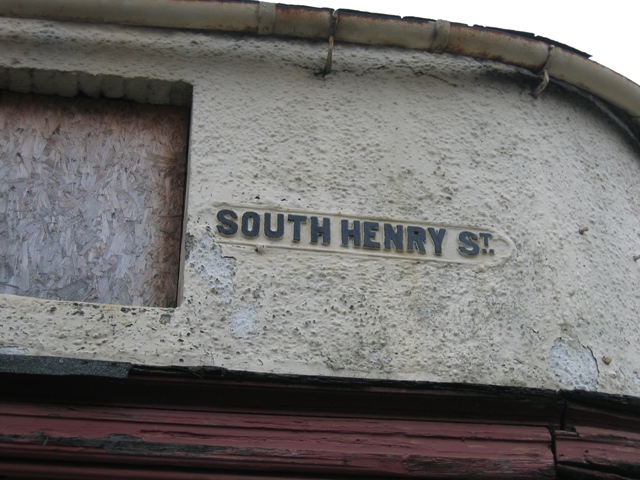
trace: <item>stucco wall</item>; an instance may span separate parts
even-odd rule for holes
[[[541,80],[513,68],[466,58],[400,50],[336,45],[331,75],[320,76],[327,52],[324,44],[236,36],[0,19],[0,67],[31,68],[187,82],[193,85],[183,300],[177,309],[140,308],[47,301],[7,295],[0,296],[0,352],[118,360],[161,365],[212,365],[256,371],[584,389],[640,395],[640,333],[637,320],[639,267],[633,256],[640,253],[640,147],[601,105],[577,93],[552,84],[536,99],[530,94]],[[221,242],[216,215],[223,203],[236,209],[330,215],[496,231],[515,247],[507,258],[495,264],[421,261],[412,258],[333,253]]]

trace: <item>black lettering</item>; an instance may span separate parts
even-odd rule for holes
[[[428,231],[432,240],[434,244],[435,250],[435,255],[442,255],[442,244],[446,233],[446,229],[442,228],[442,229],[436,231],[435,229],[430,227]]]
[[[243,235],[250,238],[258,237],[260,230],[260,216],[255,212],[245,212],[242,217],[242,225],[241,230]]]
[[[217,229],[219,233],[230,236],[236,234],[238,230],[238,225],[233,219],[237,220],[238,216],[233,210],[224,209],[217,212],[217,220],[223,225],[218,225]]]
[[[301,224],[306,223],[307,219],[307,216],[288,214],[288,221],[293,222],[293,242],[299,242],[301,237]]]
[[[269,238],[275,239],[279,239],[283,237],[284,233],[284,214],[277,214],[276,221],[277,224],[275,232],[271,228],[271,213],[265,213],[264,219],[265,225],[264,224],[265,231],[265,235]]]
[[[322,244],[326,245],[330,244],[330,218],[323,218],[322,226],[319,226],[318,222],[318,218],[314,216],[315,217],[311,217],[311,243],[317,243],[320,235],[322,238]]]
[[[489,244],[489,239],[492,238],[492,234],[486,233],[479,233],[479,236],[482,240],[485,248],[482,248],[482,253],[485,254],[489,253],[491,254],[495,253],[493,249],[488,250]]]
[[[349,238],[353,238],[353,244],[356,248],[361,246],[361,238],[360,221],[353,221],[353,228],[349,230],[349,221],[342,219],[341,222],[341,230],[342,246],[348,246],[349,242]]]
[[[459,251],[464,255],[471,256],[476,256],[479,252],[479,246],[476,242],[479,240],[478,236],[471,232],[464,231],[460,233],[458,238],[460,242],[467,247],[459,246]]]
[[[365,221],[363,224],[363,232],[364,240],[363,245],[367,248],[380,249],[381,245],[379,242],[375,241],[376,233],[379,229],[379,222],[369,222]]]
[[[424,229],[420,227],[414,226],[408,226],[407,229],[407,252],[414,252],[414,247],[415,245],[420,253],[426,253],[424,244],[426,241],[426,233]]]
[[[384,247],[387,251],[391,249],[391,243],[394,243],[394,248],[398,251],[404,251],[404,229],[402,225],[397,225],[395,229],[392,224],[385,223],[383,229],[384,227]]]

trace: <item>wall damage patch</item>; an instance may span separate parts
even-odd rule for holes
[[[596,390],[598,374],[597,362],[591,350],[587,347],[580,345],[574,345],[566,339],[562,338],[557,338],[549,353],[549,362],[554,372],[559,378],[563,385],[576,389]]]
[[[209,235],[205,235],[201,241],[192,240],[189,251],[188,262],[189,266],[195,270],[221,298],[226,303],[230,303],[233,297],[234,291],[233,274],[234,276],[235,259],[231,257],[223,257],[220,247],[214,244],[212,239]]]
[[[234,311],[231,321],[231,327],[235,334],[242,338],[249,338],[257,335],[255,326],[257,319],[257,313],[255,305],[251,304],[248,306]]]

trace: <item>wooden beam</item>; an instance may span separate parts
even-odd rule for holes
[[[617,475],[622,478],[640,478],[640,433],[589,427],[576,427],[575,432],[569,431],[555,431],[555,437],[556,455],[559,466],[572,467],[572,472],[577,472],[581,469],[586,472],[598,472]]]
[[[617,480],[640,477],[640,407],[634,399],[591,393],[578,394],[502,387],[270,375],[212,369],[152,369],[132,367],[125,378],[0,373],[0,475],[46,478],[164,478],[156,472],[172,472],[170,478],[245,478],[372,479],[395,478],[547,478]]]

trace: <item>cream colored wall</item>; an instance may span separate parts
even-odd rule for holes
[[[333,55],[333,72],[325,77],[316,73],[325,65],[325,44],[159,30],[0,19],[0,67],[55,70],[192,83],[193,91],[186,249],[182,305],[175,309],[135,308],[47,301],[0,295],[0,352],[114,360],[157,365],[212,365],[252,371],[478,383],[553,388],[575,388],[640,395],[640,333],[637,322],[639,267],[633,256],[640,253],[640,149],[637,142],[596,102],[553,84],[536,99],[531,94],[540,79],[509,67],[464,58],[402,50],[336,45]],[[416,261],[398,258],[221,244],[215,217],[221,203],[262,211],[314,213],[496,230],[515,245],[515,251],[501,264]],[[13,89],[28,82],[4,77]]]

